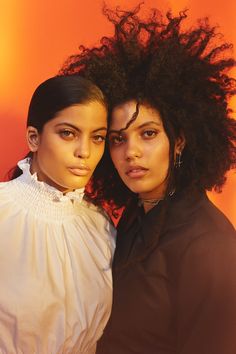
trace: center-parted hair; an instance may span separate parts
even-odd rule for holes
[[[114,11],[104,8],[104,13],[114,27],[114,35],[110,37],[102,37],[100,46],[92,48],[80,47],[80,52],[70,57],[60,71],[60,75],[71,74],[78,74],[89,79],[101,88],[107,99],[110,113],[114,107],[130,100],[135,100],[141,104],[148,104],[160,113],[171,146],[169,175],[177,189],[182,189],[188,186],[201,190],[214,188],[220,190],[225,181],[225,174],[236,162],[235,142],[236,138],[236,124],[228,105],[228,101],[236,91],[236,84],[234,79],[230,77],[229,70],[236,64],[232,56],[232,45],[224,42],[216,27],[211,26],[207,18],[198,21],[195,27],[188,29],[183,28],[184,21],[187,15],[186,11],[174,16],[169,12],[164,16],[157,10],[152,10],[149,17],[145,19],[140,18],[140,5],[131,11],[122,11],[118,8]],[[113,201],[118,206],[124,205],[133,195],[121,182],[107,152],[103,159],[100,171],[95,177],[93,181],[92,189],[101,200]],[[175,169],[173,159],[174,143],[176,138],[181,132],[185,136],[186,144],[183,153],[183,162],[180,169]]]
[[[39,133],[42,131],[44,125],[50,120],[54,118],[58,112],[68,107],[79,104],[86,104],[93,101],[97,101],[106,107],[106,101],[104,96],[100,89],[93,83],[91,81],[77,75],[72,76],[58,76],[52,77],[41,83],[36,89],[32,96],[28,110],[27,125],[37,128]]]

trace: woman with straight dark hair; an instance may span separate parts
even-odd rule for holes
[[[76,76],[52,77],[42,83],[33,94],[29,108],[27,124],[27,140],[30,152],[25,159],[19,162],[11,180],[0,184],[0,354],[48,354],[73,353],[94,354],[96,346],[96,342],[101,335],[110,313],[112,293],[112,283],[110,266],[114,247],[114,229],[109,219],[99,206],[99,202],[93,192],[92,175],[103,155],[107,128],[107,106],[106,101],[100,89],[86,79]]]
[[[236,354],[236,233],[232,223],[207,199],[206,190],[221,189],[226,179],[226,172],[236,164],[236,123],[227,102],[236,92],[235,80],[229,76],[229,70],[236,64],[231,55],[231,45],[224,42],[222,38],[206,19],[199,21],[196,26],[188,29],[182,27],[187,12],[174,16],[169,12],[165,17],[157,10],[153,10],[149,18],[142,18],[138,7],[132,11],[112,11],[105,9],[105,13],[114,26],[114,36],[102,38],[100,48],[82,48],[82,52],[70,57],[61,73],[78,73],[96,83],[106,95],[109,105],[109,137],[110,153],[113,163],[107,164],[103,193],[119,207],[124,207],[124,212],[118,225],[117,242],[113,265],[113,305],[110,320],[98,345],[97,354]]]

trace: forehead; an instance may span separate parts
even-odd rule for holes
[[[125,127],[127,124],[132,118],[137,109],[137,103],[134,101],[129,101],[116,107],[114,109],[112,113],[110,128],[115,130],[119,130]],[[144,104],[140,104],[139,108],[139,112],[137,118],[132,123],[129,128],[136,128],[141,125],[150,122],[154,122],[159,124],[162,125],[162,120],[159,112],[155,109],[149,106]]]
[[[96,101],[86,103],[82,104],[78,104],[70,106],[58,112],[53,119],[49,120],[47,124],[50,125],[55,125],[64,122],[73,124],[77,126],[88,126],[92,127],[101,126],[106,126],[107,122],[107,111],[105,107],[100,103]]]

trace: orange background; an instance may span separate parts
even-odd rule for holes
[[[55,1],[49,0],[0,0],[0,131],[0,181],[4,180],[7,172],[27,151],[25,140],[25,123],[28,104],[33,91],[40,82],[51,76],[55,75],[66,58],[77,51],[80,44],[91,46],[98,44],[99,38],[104,35],[112,34],[112,26],[102,14],[103,0],[59,0]],[[197,18],[209,16],[212,24],[219,24],[221,32],[225,35],[225,39],[236,44],[236,0],[221,0],[145,0],[143,9],[157,7],[162,10],[172,9],[174,14],[184,9],[189,8],[187,24],[193,24]],[[217,204],[236,226],[236,174],[230,173],[228,181],[224,188],[222,193],[218,195],[210,193],[210,198]],[[135,0],[107,0],[106,4],[111,7],[118,5],[125,9],[135,5],[139,2]]]

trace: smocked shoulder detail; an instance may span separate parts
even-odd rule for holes
[[[11,181],[3,183],[1,190],[1,192],[7,194],[8,199],[12,200],[16,204],[24,208],[27,212],[37,214],[37,216],[41,217],[61,220],[62,218],[75,215],[78,211],[78,206],[84,204],[83,198],[84,196],[84,188],[78,189],[74,191],[64,194],[60,191],[44,182],[38,180],[37,173],[31,174],[30,169],[31,158],[27,158],[18,162],[19,167],[23,173],[17,178]]]

